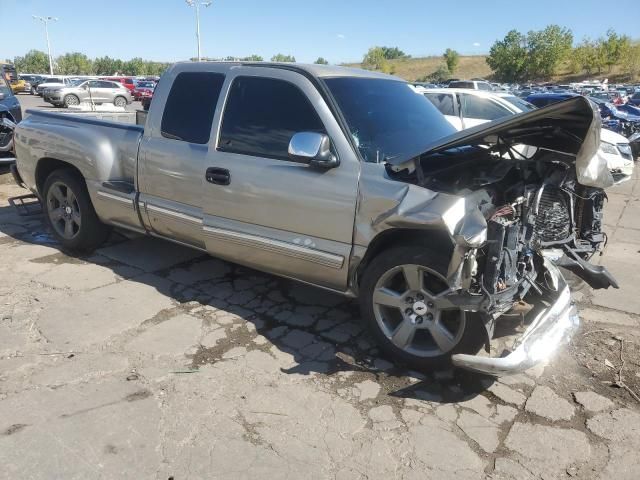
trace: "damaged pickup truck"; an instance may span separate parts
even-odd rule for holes
[[[113,226],[163,238],[248,266],[359,298],[363,318],[382,348],[394,358],[422,369],[447,364],[495,375],[519,372],[549,357],[578,326],[578,315],[560,267],[571,271],[595,288],[618,287],[607,270],[587,262],[607,240],[602,230],[603,189],[614,183],[598,151],[600,118],[590,101],[580,97],[458,133],[415,87],[394,77],[338,67],[259,63],[180,63],[169,69],[158,85],[144,128],[35,111],[15,129],[16,180],[39,196],[54,234],[64,248],[89,250],[100,246]],[[521,311],[523,333],[509,351],[492,351],[491,342],[497,325]]]

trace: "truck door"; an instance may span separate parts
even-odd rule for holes
[[[220,125],[217,141],[212,139],[206,159],[206,169],[201,172],[203,183],[203,230],[206,247],[211,254],[258,269],[341,290],[346,289],[354,223],[360,165],[336,119],[315,86],[302,74],[285,69],[254,67],[240,67],[232,70],[226,82],[227,95],[224,107],[217,114],[215,125]],[[341,164],[335,168],[323,169],[292,161],[288,155],[289,141],[295,133],[310,131],[326,133]]]
[[[198,71],[184,71],[175,75],[167,74],[159,85],[157,94],[162,101],[152,103],[138,157],[138,178],[140,195],[139,204],[146,227],[156,234],[204,249],[202,224],[203,216],[203,187],[206,169],[209,164],[208,155],[213,119],[225,77],[222,73]]]

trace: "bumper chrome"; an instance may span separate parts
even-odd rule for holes
[[[514,374],[519,373],[551,358],[558,348],[567,342],[579,325],[579,318],[576,306],[572,303],[570,290],[558,268],[545,259],[544,263],[553,284],[557,286],[555,300],[552,305],[540,313],[533,321],[518,341],[514,350],[507,356],[498,358],[486,357],[464,354],[457,354],[452,356],[453,365],[460,368],[495,376]]]

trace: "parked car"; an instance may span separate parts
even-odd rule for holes
[[[0,75],[9,86],[14,94],[20,93],[24,91],[25,81],[20,78],[18,74],[14,65],[7,63],[0,63]]]
[[[13,149],[13,134],[16,124],[22,120],[22,113],[20,104],[17,98],[14,94],[7,81],[2,77],[0,77],[0,164],[14,161],[14,157],[11,153]]]
[[[633,105],[636,106],[640,107],[640,92],[636,91],[633,95],[629,97],[629,101],[628,102]]]
[[[474,90],[493,91],[492,87],[490,83],[486,81],[476,81],[468,80],[470,81],[465,81],[459,80],[461,81],[453,81],[448,84],[448,88],[470,89]]]
[[[17,179],[42,199],[44,214],[62,248],[91,250],[105,242],[112,225],[171,240],[250,267],[297,280],[359,299],[363,319],[387,354],[421,368],[447,364],[495,375],[518,372],[544,360],[575,330],[579,320],[568,286],[556,264],[569,268],[596,288],[618,287],[606,269],[587,262],[605,241],[601,220],[606,188],[614,183],[593,142],[600,124],[590,103],[582,97],[458,132],[415,87],[397,78],[373,72],[330,66],[262,63],[254,65],[218,62],[186,63],[171,66],[157,87],[145,126],[125,125],[36,110],[16,128]],[[495,325],[513,322],[502,315],[527,302],[534,308],[524,316],[526,330],[510,354],[500,351],[491,356],[475,354],[492,339]],[[537,151],[525,161],[507,156],[508,146],[526,139]]]
[[[118,76],[113,76],[109,77],[102,77],[99,79],[121,83],[123,85],[129,90],[132,95],[135,88],[135,82],[132,77]]]
[[[25,81],[24,92],[34,95],[36,94],[36,90],[38,85],[44,81],[46,77],[39,75],[20,75],[20,78]]]
[[[447,88],[427,90],[423,92],[426,98],[431,101],[434,105],[457,130],[461,130],[482,124],[491,121],[510,116],[514,114],[532,110],[537,107],[510,93],[497,93],[475,90]]]
[[[67,86],[47,89],[43,92],[43,99],[55,106],[64,106],[66,107],[78,105],[83,102],[91,102],[97,104],[113,103],[116,107],[124,107],[132,102],[131,94],[122,84],[104,80],[76,80]]]
[[[133,91],[133,98],[137,101],[141,101],[145,97],[152,97],[155,87],[156,83],[152,81],[140,81],[135,83],[135,87]]]
[[[36,95],[42,96],[44,89],[62,87],[70,85],[73,80],[69,77],[55,76],[47,77],[36,87]]]

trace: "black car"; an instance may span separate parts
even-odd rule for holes
[[[10,153],[12,149],[13,141],[13,125],[21,121],[22,117],[21,107],[16,97],[8,84],[4,79],[0,77],[0,163],[4,163],[2,157],[11,156]]]
[[[29,83],[29,91],[32,95],[36,95],[36,89],[38,85],[44,81],[46,77],[41,75],[19,75],[19,78]]]

